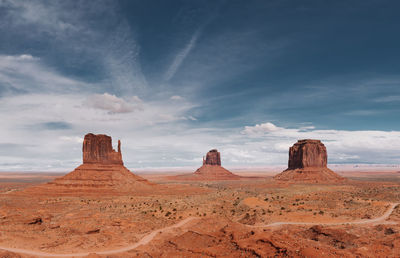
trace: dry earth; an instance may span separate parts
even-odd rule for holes
[[[0,175],[0,257],[38,257],[63,255],[68,257],[77,256],[102,257],[299,257],[398,257],[400,250],[400,196],[400,173],[393,172],[377,173],[340,173],[352,179],[342,183],[332,184],[302,184],[276,183],[270,176],[262,177],[266,173],[252,172],[254,177],[231,181],[187,182],[168,180],[169,175],[140,175],[161,185],[162,191],[121,195],[98,192],[57,196],[50,193],[36,195],[30,191],[22,191],[26,187],[53,179],[55,175],[26,174],[22,177],[11,173]]]

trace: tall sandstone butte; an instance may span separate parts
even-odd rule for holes
[[[274,179],[284,181],[298,181],[322,183],[327,182],[337,182],[342,181],[345,179],[338,175],[331,170],[327,168],[327,150],[323,143],[319,140],[304,139],[306,140],[298,140],[289,150],[289,154],[288,169],[275,176]]]
[[[289,150],[289,155],[288,168],[293,169],[311,167],[323,167],[321,168],[327,167],[327,153],[326,148],[320,140],[300,140],[292,146]]]
[[[85,135],[82,148],[83,156],[83,164],[96,164],[94,163],[103,164],[116,164],[123,165],[121,150],[121,143],[118,139],[118,153],[112,147],[112,137],[103,134],[95,135],[91,133]]]
[[[203,165],[216,165],[221,166],[221,164],[220,151],[219,153],[216,149],[212,149],[206,154],[206,158],[205,161],[203,156]]]
[[[106,194],[104,193],[132,192],[137,193],[143,191],[153,191],[156,185],[134,174],[126,168],[123,164],[121,149],[121,142],[118,140],[118,152],[112,148],[112,140],[110,136],[101,134],[97,135],[90,133],[84,136],[82,151],[83,153],[83,163],[73,171],[49,183],[39,186],[39,191],[35,191],[44,194],[52,193],[75,194],[87,193],[92,194],[99,193]]]

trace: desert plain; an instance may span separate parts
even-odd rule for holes
[[[171,173],[144,174],[140,175],[161,186],[155,190],[128,194],[94,191],[83,194],[65,194],[35,192],[23,190],[63,176],[56,173],[0,173],[0,257],[233,257],[399,257],[400,250],[400,173],[396,171],[349,171],[339,173],[349,180],[334,184],[322,184],[277,182],[271,175],[280,172],[240,171],[241,180],[207,181],[191,181],[171,180]]]

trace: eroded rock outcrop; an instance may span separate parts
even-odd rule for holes
[[[320,183],[337,182],[342,181],[345,179],[338,175],[328,168],[327,167],[327,150],[323,143],[319,140],[314,140],[307,139],[303,140],[300,140],[289,149],[289,154],[288,169],[275,176],[274,179],[284,181],[292,181],[294,182],[298,181]]]

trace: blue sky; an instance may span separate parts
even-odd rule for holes
[[[400,145],[400,65],[399,2],[394,1],[17,1],[0,0],[0,127],[0,170],[56,170],[71,169],[81,162],[81,139],[88,132],[109,134],[122,142],[125,163],[131,168],[198,166],[204,154],[213,147],[221,151],[223,165],[233,167],[280,165],[287,164],[287,148],[300,138],[315,138],[323,140],[328,149],[329,163],[377,163],[398,164]]]

